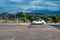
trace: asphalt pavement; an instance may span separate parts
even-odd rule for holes
[[[19,25],[21,24],[15,25],[10,25],[4,24],[6,25],[0,24],[0,40],[60,40],[60,30],[52,26],[48,25],[30,25],[32,24],[28,25]]]

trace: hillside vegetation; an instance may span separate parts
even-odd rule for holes
[[[39,13],[30,13],[24,12],[26,13],[22,12],[18,12],[14,13],[2,12],[4,13],[0,13],[0,23],[16,23],[17,21],[20,22],[32,22],[34,20],[42,19],[46,21],[48,23],[58,23],[56,22],[60,23],[60,15],[52,15]]]

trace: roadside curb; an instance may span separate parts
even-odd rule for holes
[[[32,23],[0,23],[0,25],[30,25]]]

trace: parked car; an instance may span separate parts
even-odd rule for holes
[[[43,20],[41,19],[40,19],[39,20],[33,21],[32,24],[41,24],[42,25],[47,23]]]

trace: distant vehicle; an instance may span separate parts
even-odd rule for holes
[[[33,20],[32,24],[39,24],[40,25],[41,24],[42,25],[47,23],[43,20],[41,19],[38,20],[34,21]]]

